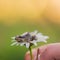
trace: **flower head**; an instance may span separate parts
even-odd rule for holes
[[[18,35],[14,37],[12,37],[13,41],[12,39],[13,43],[10,45],[12,46],[16,44],[16,45],[20,45],[23,46],[24,45],[28,48],[33,45],[35,45],[36,47],[38,41],[39,42],[47,42],[46,39],[50,38],[47,36],[43,36],[42,33],[38,33],[38,31],[33,31],[35,32],[26,32],[21,35]]]

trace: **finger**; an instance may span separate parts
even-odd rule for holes
[[[33,60],[36,60],[37,56],[37,52],[39,48],[39,55],[40,54],[44,52],[46,50],[47,46],[46,45],[44,46],[38,47],[38,48],[34,48],[32,51]],[[30,52],[28,51],[25,56],[25,60],[31,60],[30,57]],[[38,54],[38,60],[40,60],[40,58]]]
[[[25,60],[31,60],[30,57],[30,52],[28,51],[25,55]],[[32,52],[33,60],[35,58],[37,54],[37,50],[35,49],[33,49]]]

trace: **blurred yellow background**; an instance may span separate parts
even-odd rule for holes
[[[45,35],[47,35],[51,38],[48,39],[48,43],[46,44],[51,43],[60,42],[60,0],[0,0],[0,60],[24,60],[24,56],[25,52],[29,49],[24,48],[26,47],[14,46],[12,47],[10,46],[11,42],[11,37],[16,35],[21,34],[24,32],[28,31],[30,32],[36,30],[37,30]],[[39,46],[42,44],[45,44],[43,43],[38,43],[38,47]]]
[[[0,0],[0,20],[6,24],[12,24],[17,22],[20,21],[23,18],[26,19],[30,21],[32,20],[32,23],[33,21],[37,21],[38,20],[38,21],[43,21],[40,19],[42,17],[43,14],[43,17],[45,17],[48,18],[48,20],[50,20],[50,21],[60,24],[60,0],[18,0],[16,1],[16,0]],[[18,18],[19,18],[19,19]],[[33,19],[33,20],[32,20]]]

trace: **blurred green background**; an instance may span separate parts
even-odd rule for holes
[[[48,39],[48,43],[46,44],[60,42],[60,10],[59,5],[60,7],[60,1],[58,0],[22,0],[24,1],[19,0],[15,1],[17,0],[0,0],[0,60],[24,60],[24,56],[27,50],[28,51],[28,49],[27,49],[23,46],[24,47],[18,46],[9,46],[13,43],[11,41],[11,37],[16,36],[14,35],[19,35],[27,31],[30,32],[35,31],[33,30],[37,30],[45,35],[49,36],[50,38]],[[44,43],[38,43],[38,46],[42,45],[40,44],[44,45]],[[31,47],[33,48],[36,46]]]

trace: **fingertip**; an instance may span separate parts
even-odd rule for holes
[[[25,55],[25,56],[24,60],[30,60],[30,54],[27,52]]]

